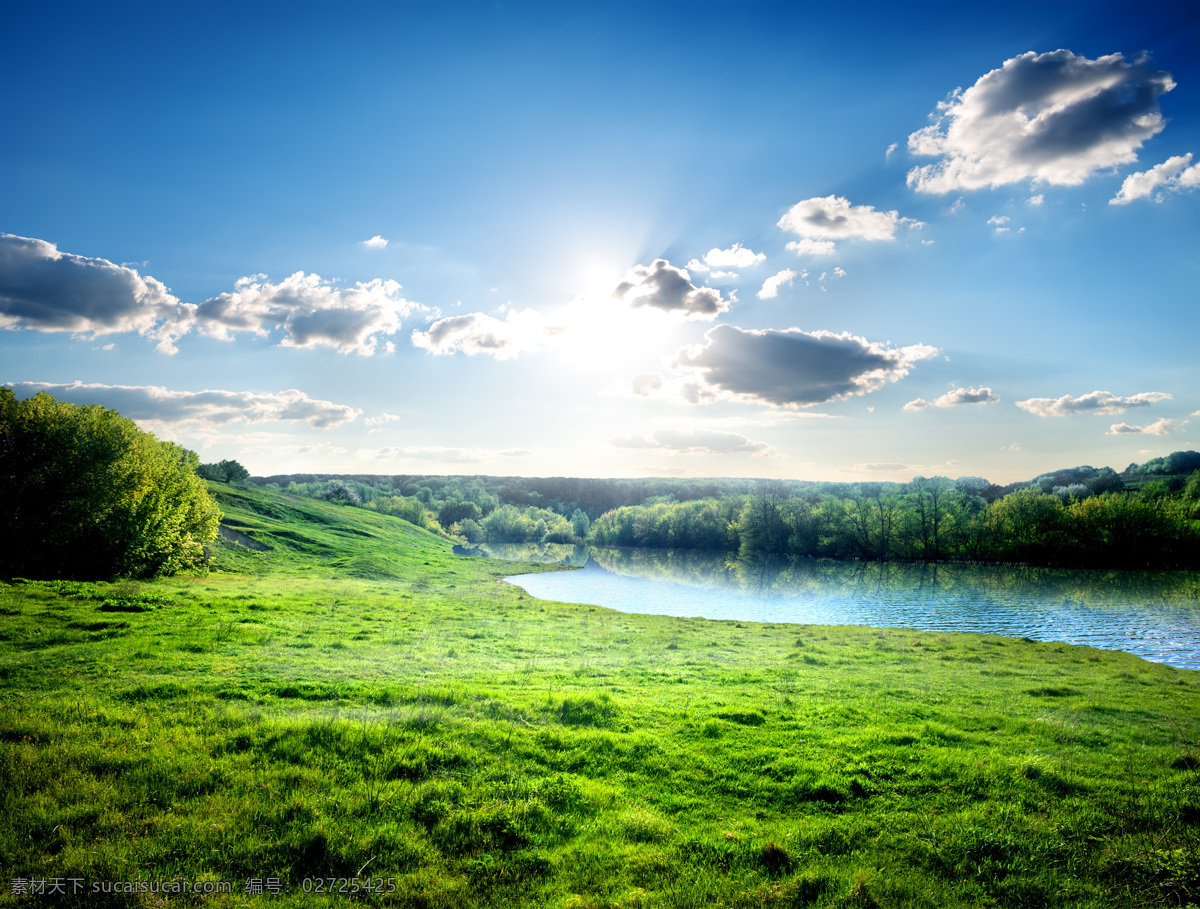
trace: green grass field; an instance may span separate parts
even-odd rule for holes
[[[1200,899],[1200,675],[1112,652],[986,636],[672,619],[534,600],[498,579],[532,567],[453,556],[448,541],[372,512],[217,484],[226,526],[268,549],[220,542],[209,575],[139,583],[15,582],[0,586],[0,905],[313,905],[644,907],[774,906],[893,907],[1185,906]],[[228,894],[92,892],[108,881],[230,882]],[[279,893],[247,894],[247,881],[278,886]]]

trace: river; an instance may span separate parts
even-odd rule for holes
[[[987,633],[1119,650],[1182,668],[1200,669],[1200,572],[1087,571],[1028,567],[839,562],[830,560],[740,559],[730,554],[684,551],[623,550],[543,544],[518,546],[488,544],[478,549],[493,558],[580,566],[581,570],[518,575],[506,579],[537,598],[610,607],[619,611],[728,620],[862,626]]]

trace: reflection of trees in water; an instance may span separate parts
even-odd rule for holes
[[[763,555],[749,556],[688,550],[613,549],[546,544],[485,547],[496,557],[577,565],[593,564],[618,575],[657,579],[693,586],[734,589],[746,595],[878,599],[901,593],[908,599],[981,599],[1023,597],[1076,602],[1116,601],[1134,604],[1181,603],[1200,606],[1200,572],[1060,569],[1043,567],[891,562],[860,562]]]

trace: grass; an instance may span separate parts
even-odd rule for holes
[[[89,893],[30,896],[0,890],[0,905],[312,905],[315,878],[383,881],[377,890],[321,895],[322,905],[638,907],[1016,907],[1183,906],[1200,903],[1200,674],[1149,663],[1125,654],[989,636],[674,619],[534,600],[499,580],[513,564],[454,556],[447,541],[376,513],[218,485],[227,525],[264,548],[223,541],[209,575],[138,583],[15,582],[0,587],[0,862],[9,878],[31,880],[231,882],[228,894]],[[246,893],[247,880],[278,883],[279,894]]]

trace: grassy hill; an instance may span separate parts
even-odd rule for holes
[[[3,888],[0,905],[312,905],[317,890],[323,905],[656,907],[719,906],[1158,906],[1200,903],[1200,675],[1099,650],[986,636],[673,619],[533,600],[500,580],[506,574],[545,568],[454,556],[448,541],[388,516],[255,489],[212,484],[226,518],[209,575],[138,583],[11,582],[0,587],[0,863],[19,884]],[[193,892],[114,892],[102,882],[188,881]],[[66,893],[30,896],[16,891],[50,887],[57,877]]]

